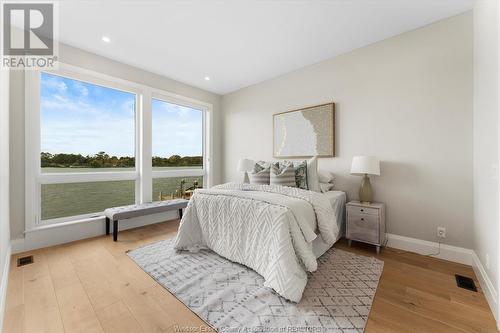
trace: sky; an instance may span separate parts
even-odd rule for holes
[[[135,146],[135,95],[130,93],[95,85],[50,74],[42,73],[41,82],[41,151],[52,153],[70,153],[86,155],[92,155],[103,150],[110,155],[120,156],[134,156]],[[152,105],[153,133],[153,156],[167,157],[175,154],[182,156],[202,156],[202,111],[154,99]]]

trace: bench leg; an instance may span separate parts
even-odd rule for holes
[[[106,235],[109,235],[110,233],[110,220],[107,216],[106,218]]]
[[[113,223],[113,241],[117,242],[118,230],[118,220],[114,220]]]
[[[179,209],[179,219],[182,219],[183,215],[183,209]]]

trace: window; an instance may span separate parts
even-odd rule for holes
[[[39,81],[40,152],[39,157],[40,172],[39,208],[39,223],[47,224],[98,215],[106,208],[121,205],[135,203],[135,182],[137,177],[135,173],[136,109],[137,93],[73,78],[42,72]],[[108,176],[113,176],[114,181],[109,181]],[[107,172],[104,177],[97,174]]]
[[[177,189],[182,185],[185,190],[195,187],[203,187],[204,173],[204,112],[200,109],[193,107],[170,102],[160,96],[152,99],[152,155],[153,199],[158,200],[161,196],[166,197],[175,195]]]
[[[68,66],[63,65],[57,73],[26,71],[26,143],[27,157],[26,161],[27,187],[26,195],[27,231],[45,225],[101,217],[104,209],[128,204],[148,202],[171,196],[183,182],[184,189],[207,186],[210,178],[209,165],[209,121],[210,105],[141,85]]]

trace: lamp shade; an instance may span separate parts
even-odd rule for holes
[[[352,161],[351,172],[352,175],[364,175],[366,174],[371,175],[375,175],[380,176],[380,163],[378,159],[372,156],[355,156]]]
[[[243,159],[245,158],[238,160],[237,171],[242,172],[247,172],[253,170],[254,165],[254,161],[249,159]]]

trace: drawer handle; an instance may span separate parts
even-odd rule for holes
[[[362,212],[365,210],[363,209],[359,210]]]

